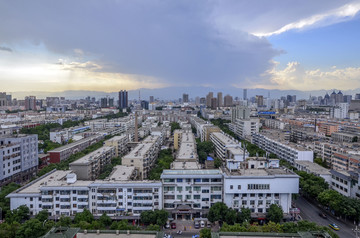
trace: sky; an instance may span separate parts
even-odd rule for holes
[[[307,0],[248,0],[181,0],[168,1],[162,0],[101,0],[56,1],[38,0],[16,0],[10,1],[0,0],[0,80],[2,91],[12,92],[21,91],[41,91],[90,90],[112,92],[122,89],[132,90],[140,88],[185,87],[206,86],[216,88],[232,87],[239,88],[291,89],[304,90],[338,89],[345,90],[360,88],[360,43],[360,1],[319,0],[315,1]]]

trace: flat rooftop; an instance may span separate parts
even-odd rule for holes
[[[126,166],[118,165],[114,167],[112,172],[111,173],[108,178],[104,179],[107,180],[116,180],[118,181],[129,180],[133,174],[135,170],[135,167],[131,166]]]
[[[292,175],[298,177],[294,172],[286,168],[270,168],[272,169],[267,168],[249,169],[244,169],[232,170],[231,172],[226,168],[225,167],[224,172],[229,176],[260,176],[258,177],[265,176],[285,175]]]
[[[67,174],[74,173],[70,170],[66,170],[66,171],[61,170],[57,170],[44,176],[20,188],[12,193],[13,194],[33,194],[40,193],[40,188],[43,187],[50,187],[54,186],[59,187],[86,187],[90,185],[93,181],[90,181],[78,180],[74,183],[70,184],[67,183],[67,179],[66,178]]]
[[[234,155],[242,155],[244,154],[244,150],[239,146],[235,147],[227,147],[228,152],[229,151]]]
[[[219,139],[224,145],[238,144],[240,143],[233,138],[220,132],[213,132],[212,135]]]
[[[174,161],[171,165],[171,169],[201,169],[201,165],[197,162],[193,162],[185,161],[184,162],[180,161]]]
[[[197,153],[195,145],[195,143],[181,143],[178,151],[176,155],[176,159],[179,160],[197,160]]]
[[[146,137],[142,142],[143,143],[152,143],[156,141],[159,137],[160,136],[154,135],[150,135]]]
[[[124,158],[144,158],[144,157],[149,150],[153,147],[153,143],[142,143],[140,144],[139,144],[132,150],[126,155],[125,154]]]
[[[294,163],[299,165],[302,166],[303,166],[311,172],[316,174],[329,175],[331,174],[329,169],[327,169],[321,166],[316,163],[314,163],[310,161],[299,160],[295,160]]]
[[[96,159],[102,155],[112,150],[114,150],[114,147],[104,146],[84,156],[73,162],[69,164],[70,166],[73,165],[82,165],[91,163],[94,159]]]
[[[50,151],[48,151],[48,153],[53,152],[60,152],[68,149],[74,147],[91,140],[95,139],[99,137],[99,135],[93,135],[95,136],[91,136],[80,140],[63,146],[56,148]]]
[[[221,171],[219,169],[203,170],[178,170],[172,169],[174,170],[163,170],[162,176],[165,175],[221,175]]]
[[[261,131],[259,134],[268,138],[271,140],[278,142],[282,144],[287,147],[294,149],[298,151],[310,151],[302,146],[292,142],[290,142],[287,140],[285,140],[285,133],[282,132],[277,130],[276,130],[269,129]],[[289,134],[286,135],[289,136]]]
[[[187,133],[182,133],[181,138],[181,143],[195,143],[195,138],[194,134],[190,132],[185,132]]]
[[[110,139],[106,140],[106,142],[109,141],[107,142],[112,142],[121,140],[126,138],[128,136],[125,134],[123,134],[119,136],[115,136]]]

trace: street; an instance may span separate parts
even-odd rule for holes
[[[355,228],[355,225],[349,223],[345,223],[340,220],[339,220],[332,215],[327,211],[325,212],[315,205],[309,202],[304,198],[301,196],[295,201],[296,205],[300,210],[300,214],[303,219],[317,223],[318,225],[327,226],[327,228],[329,224],[334,223],[338,225],[340,229],[339,231],[333,231],[337,234],[342,238],[351,238],[356,237],[354,231],[351,230]],[[327,216],[327,218],[325,219],[319,216],[319,212],[324,212]]]

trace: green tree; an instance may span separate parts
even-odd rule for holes
[[[237,212],[234,210],[230,208],[231,209],[228,209],[226,214],[225,217],[225,222],[228,224],[232,225],[236,222],[237,216]]]
[[[72,221],[70,217],[67,217],[61,216],[57,224],[56,224],[57,226],[66,227],[70,227],[72,223]]]
[[[30,219],[20,226],[16,233],[16,237],[19,238],[36,238],[41,236],[45,234],[46,232],[46,230],[42,223],[37,219]]]
[[[102,229],[103,228],[103,224],[99,221],[95,220],[93,222],[92,220],[91,227],[91,228],[95,230]]]
[[[92,214],[89,210],[85,209],[84,208],[83,212],[79,213],[76,214],[74,220],[75,223],[79,223],[81,221],[85,221],[89,223],[93,223],[91,222],[94,221],[94,218]]]
[[[148,226],[147,226],[146,230],[153,231],[160,231],[160,226],[156,224],[155,225],[151,224]]]
[[[273,221],[271,222],[279,223],[283,218],[283,212],[282,207],[276,204],[271,204],[268,211],[266,216],[268,220]]]
[[[110,227],[111,230],[115,230],[118,229],[118,222],[114,221],[113,221]]]
[[[37,219],[41,222],[43,222],[47,219],[48,219],[49,214],[47,209],[43,209],[45,210],[41,210],[35,217]]]
[[[24,221],[29,219],[29,215],[30,211],[29,208],[25,205],[23,205],[17,208],[12,211],[7,213],[6,216],[6,220],[9,224],[10,223],[17,221],[15,222],[21,223]]]
[[[5,238],[12,238],[16,236],[16,233],[20,226],[20,223],[16,222],[9,223],[5,222],[0,224],[0,237]]]
[[[203,228],[205,229],[201,229],[200,232],[200,238],[211,238],[211,230],[207,228]]]
[[[79,227],[84,230],[86,229],[90,229],[91,228],[91,224],[85,221],[81,221],[76,225]]]
[[[262,228],[262,232],[272,232],[281,233],[283,232],[282,227],[279,223],[277,223],[270,221],[269,223],[265,224]]]
[[[214,161],[214,167],[216,168],[220,168],[222,165],[222,160],[219,158],[215,158]]]
[[[6,216],[6,213],[10,212],[10,199],[8,198],[6,198],[6,196],[17,189],[21,187],[20,185],[13,183],[11,183],[7,185],[2,187],[0,191],[0,207],[2,210],[4,217]]]
[[[178,129],[182,129],[181,128],[179,124],[180,123],[175,122],[171,122],[173,123],[170,123],[171,129],[171,134],[173,134],[174,130]]]
[[[248,222],[251,220],[251,210],[248,208],[243,207],[240,212],[238,212],[236,220],[237,223],[241,223]]]
[[[226,220],[226,216],[229,210],[225,203],[219,202],[218,202],[211,206],[211,207],[208,214],[208,220],[211,222],[219,221],[222,222]]]
[[[103,224],[103,226],[107,226],[106,227],[111,225],[112,224],[112,220],[109,216],[108,217],[106,213],[103,213],[101,217],[99,218],[99,222]]]

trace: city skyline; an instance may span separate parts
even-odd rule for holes
[[[135,90],[140,88],[155,89],[166,87],[211,87],[223,92],[222,87],[238,88],[241,97],[243,88],[252,89],[256,88],[290,90],[330,90],[334,88],[341,90],[360,88],[360,63],[357,54],[359,47],[357,42],[358,34],[360,5],[358,1],[302,1],[289,3],[285,1],[244,2],[228,1],[169,2],[153,1],[144,2],[138,1],[109,1],[105,3],[93,1],[51,3],[44,1],[29,2],[0,2],[0,14],[4,20],[0,25],[0,32],[3,37],[0,42],[0,81],[3,86],[3,91],[13,92],[22,91],[41,91],[56,92],[68,90],[89,90],[115,92],[122,89]]]

